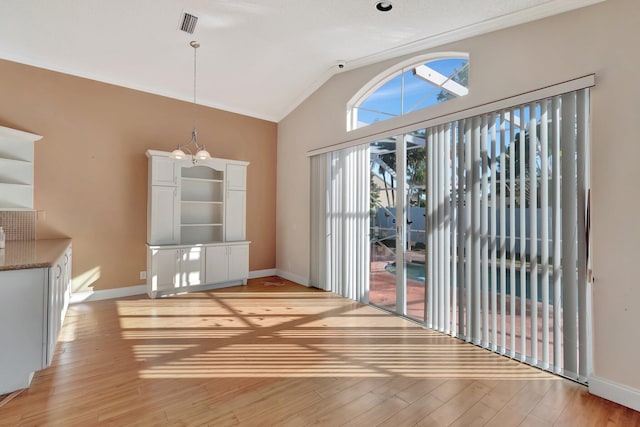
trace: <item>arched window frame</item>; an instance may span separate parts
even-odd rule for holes
[[[377,75],[366,84],[359,90],[355,94],[347,103],[347,131],[352,131],[358,129],[358,117],[357,108],[381,87],[391,80],[397,77],[410,69],[426,63],[438,60],[461,58],[465,58],[469,62],[469,54],[466,52],[447,51],[449,52],[436,52],[422,55],[410,58],[393,65]],[[391,118],[387,120],[393,120],[396,118]]]

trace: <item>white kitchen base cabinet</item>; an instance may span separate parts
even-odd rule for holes
[[[45,357],[45,367],[51,364],[56,347],[57,341],[61,331],[66,313],[69,305],[71,294],[71,269],[72,249],[70,245],[62,255],[48,270],[48,278],[49,282],[47,302],[47,349]]]
[[[35,371],[48,367],[51,363],[70,299],[71,283],[71,246],[49,267],[37,268],[27,268],[0,271],[0,287],[2,294],[0,306],[0,395],[29,387]]]
[[[241,283],[246,285],[248,277],[249,241],[231,242],[193,245],[159,246],[148,246],[147,265],[151,267],[147,274],[147,294],[153,298],[160,296],[236,285]]]
[[[0,336],[3,348],[0,352],[0,395],[28,387],[35,372],[45,367],[47,349],[46,340],[47,324],[45,314],[47,310],[45,303],[45,291],[48,280],[47,268],[5,271],[0,272],[0,279],[3,283],[2,289],[4,301],[10,301],[10,304],[3,304],[0,313]]]

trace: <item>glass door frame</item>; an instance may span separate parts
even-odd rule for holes
[[[407,316],[407,285],[406,281],[407,277],[405,265],[406,258],[405,255],[407,239],[406,233],[407,215],[406,197],[408,188],[406,179],[407,171],[407,153],[406,134],[395,135],[396,145],[396,176],[397,182],[396,187],[397,195],[395,199],[396,205],[396,313],[402,316]]]
[[[386,170],[390,169],[394,173],[392,184],[392,200],[387,196],[387,202],[385,207],[394,209],[395,222],[393,226],[395,230],[394,241],[395,239],[394,253],[387,262],[394,262],[395,277],[394,284],[395,301],[392,305],[382,297],[378,302],[375,298],[370,298],[370,304],[403,316],[407,318],[407,276],[406,261],[408,212],[409,204],[407,199],[409,187],[407,181],[407,141],[411,139],[410,134],[401,134],[372,142],[374,144],[382,142],[389,143],[393,140],[393,149],[389,148],[385,153],[394,153],[395,157],[393,168],[388,164],[384,166]],[[372,259],[376,251],[372,249],[371,253]],[[386,181],[387,177],[383,176],[382,179]],[[389,285],[391,281],[385,281]],[[385,291],[389,294],[389,288]],[[413,319],[423,321],[425,319]],[[380,244],[376,239],[375,243]],[[392,236],[384,236],[388,238]]]

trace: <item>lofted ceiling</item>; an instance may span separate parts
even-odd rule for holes
[[[601,1],[595,0],[392,0],[393,10],[385,13],[375,10],[376,0],[34,0],[0,0],[0,58],[188,101],[193,101],[193,49],[188,45],[191,40],[199,41],[197,69],[197,103],[276,122],[283,118],[334,74],[382,60],[436,46],[448,42],[541,18]],[[178,29],[183,11],[199,17],[194,34],[184,33]],[[339,61],[346,62],[342,71],[337,66]]]

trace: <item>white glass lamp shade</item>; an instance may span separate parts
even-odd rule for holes
[[[184,151],[178,148],[174,150],[173,150],[170,155],[171,158],[179,160],[184,159],[186,155],[185,155]]]
[[[210,153],[203,148],[196,153],[196,156],[195,156],[197,160],[205,160],[211,158]]]

